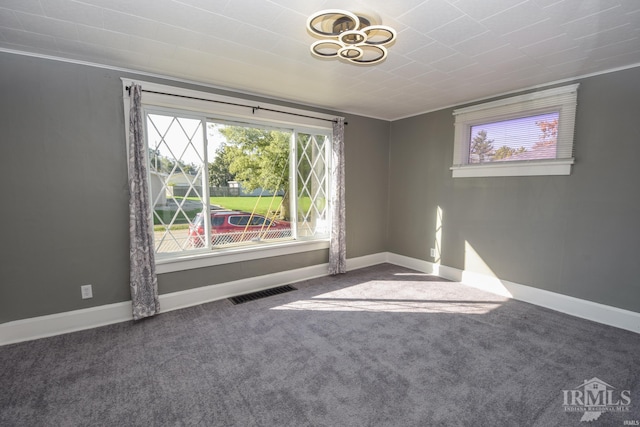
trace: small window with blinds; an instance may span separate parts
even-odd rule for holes
[[[539,175],[570,175],[573,162],[573,140],[577,92],[578,84],[568,86],[536,92],[455,110],[455,131],[453,177],[516,176]]]

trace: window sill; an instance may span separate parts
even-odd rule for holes
[[[315,240],[311,241],[293,241],[261,245],[257,246],[223,249],[212,251],[200,252],[192,254],[168,255],[164,256],[156,255],[156,273],[160,274],[226,264],[298,253],[325,249],[329,248],[329,240]]]
[[[574,159],[565,159],[563,160],[553,160],[520,162],[501,162],[486,164],[455,166],[451,167],[453,178],[484,177],[526,176],[557,175],[570,175]]]

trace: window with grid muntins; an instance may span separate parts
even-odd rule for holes
[[[197,214],[203,212],[206,205],[207,193],[205,167],[206,149],[205,144],[206,138],[204,120],[157,113],[147,113],[146,118],[146,129],[149,159],[149,179],[156,248],[156,252],[175,252],[189,249],[190,244],[186,231]]]
[[[303,133],[297,133],[296,140],[296,155],[297,161],[296,165],[297,187],[297,232],[299,237],[320,236],[328,237],[329,233],[328,214],[328,167],[327,162],[330,138],[326,135],[318,135]]]
[[[243,247],[281,241],[318,239],[329,238],[328,210],[330,133],[307,132],[302,130],[272,128],[268,126],[193,116],[188,112],[151,108],[146,108],[146,131],[148,147],[149,177],[156,254],[167,255],[223,249],[229,247]]]
[[[136,81],[143,89],[142,99],[149,171],[148,178],[150,190],[149,216],[153,218],[156,270],[159,274],[184,270],[328,249],[330,241],[331,205],[331,143],[333,115],[267,103],[261,103],[201,90],[196,90],[152,82]],[[122,77],[125,129],[125,138],[129,145],[129,102],[128,88],[134,82]]]

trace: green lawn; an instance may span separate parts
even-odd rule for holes
[[[253,212],[255,207],[255,212],[262,215],[266,215],[270,211],[276,211],[280,205],[282,197],[277,196],[272,201],[272,197],[211,197],[209,202],[213,205],[216,205],[229,210],[235,210]]]
[[[172,220],[173,216],[175,215],[175,211],[169,210],[156,210],[153,216],[154,228],[155,231],[160,231],[165,229],[165,226],[161,224],[169,224]],[[184,215],[180,213],[174,222],[171,228],[173,230],[185,229],[188,228],[188,222]],[[193,220],[197,214],[201,211],[200,209],[190,210],[186,209],[184,211],[187,217]],[[161,220],[158,218],[159,216]]]
[[[279,196],[273,199],[270,197],[210,197],[211,204],[220,206],[226,209],[253,212],[257,202],[256,213],[263,215],[267,214],[269,210],[272,212],[277,209],[280,205],[282,197]],[[311,201],[309,197],[305,197],[298,200],[299,207],[303,212],[307,212],[311,204]],[[321,201],[322,206],[324,206],[324,201]],[[271,209],[269,209],[270,203],[271,205]]]

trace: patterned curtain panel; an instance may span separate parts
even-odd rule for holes
[[[155,315],[160,310],[155,269],[154,245],[149,212],[149,193],[147,177],[147,168],[145,160],[145,146],[143,132],[143,119],[141,101],[141,85],[132,84],[130,88],[129,145],[129,178],[130,262],[130,285],[134,320],[136,320]]]
[[[331,238],[329,256],[329,274],[334,275],[346,272],[346,254],[345,221],[345,175],[344,152],[344,119],[339,117],[333,126],[332,155],[332,190],[331,194],[332,200],[332,211]]]

